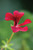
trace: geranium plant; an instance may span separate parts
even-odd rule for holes
[[[20,27],[25,25],[31,23],[31,20],[30,19],[26,19],[23,23],[19,24],[18,24],[21,18],[22,16],[23,18],[24,12],[14,11],[13,14],[9,12],[5,14],[5,19],[6,21],[13,20],[14,21],[14,25],[12,26],[11,27],[11,28],[13,32],[10,38],[7,43],[7,45],[8,45],[12,38],[14,34],[15,33],[19,31],[23,31],[24,32],[28,30],[28,27],[27,26],[23,27]],[[12,49],[11,48],[11,50],[12,50]]]

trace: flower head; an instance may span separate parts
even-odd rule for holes
[[[31,21],[30,19],[27,19],[22,23],[18,25],[19,21],[24,14],[24,12],[22,12],[14,11],[13,14],[8,12],[7,14],[6,12],[5,19],[5,20],[10,21],[8,20],[13,20],[14,22],[14,26],[11,26],[12,31],[16,33],[16,32],[20,31],[24,31],[24,32],[28,30],[28,27],[27,26],[23,27],[19,27],[22,26],[23,26],[32,22]]]

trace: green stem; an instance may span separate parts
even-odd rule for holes
[[[14,34],[14,31],[11,35],[10,39],[9,37],[8,44],[10,42]]]

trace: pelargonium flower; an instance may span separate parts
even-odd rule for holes
[[[31,21],[30,19],[26,19],[23,23],[19,24],[18,25],[19,21],[24,14],[24,12],[22,12],[14,11],[13,14],[8,12],[7,14],[6,12],[5,19],[6,21],[13,20],[14,22],[14,26],[11,26],[12,31],[16,33],[16,32],[21,31],[25,32],[26,30],[27,32],[28,28],[27,26],[23,27],[19,27],[22,26],[23,26],[32,22]]]

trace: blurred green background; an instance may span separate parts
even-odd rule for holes
[[[29,27],[27,28],[29,28],[27,32],[20,32],[20,30],[17,34],[16,32],[14,36],[12,39],[11,43],[15,44],[14,45],[13,48],[16,50],[33,50],[33,9],[32,1],[24,0],[0,0],[0,48],[2,44],[2,40],[5,40],[6,42],[7,37],[9,39],[12,33],[11,26],[12,23],[13,25],[13,21],[5,21],[4,17],[5,19],[5,15],[8,11],[9,12],[13,13],[13,11],[18,10],[20,12],[24,12],[24,15],[21,19],[19,23],[19,24],[24,22],[26,18],[27,19],[30,19],[32,22],[31,24],[26,25],[24,25]]]

